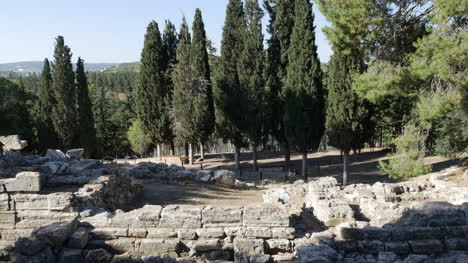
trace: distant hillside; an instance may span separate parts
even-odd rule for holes
[[[3,63],[0,63],[0,72],[6,73],[13,72],[18,74],[22,74],[39,73],[42,71],[43,63],[42,61],[27,61],[23,62]],[[119,63],[85,63],[85,67],[86,71],[96,71],[117,65]]]
[[[129,63],[124,63],[116,65],[106,68],[101,71],[105,72],[109,72],[113,73],[120,72],[139,72],[140,66],[140,62],[133,62]]]

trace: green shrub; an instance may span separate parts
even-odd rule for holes
[[[424,144],[425,138],[420,129],[413,124],[410,124],[405,127],[404,133],[400,136],[396,138],[394,142],[396,146],[397,152],[389,155],[390,159],[387,161],[379,161],[379,169],[383,172],[389,175],[390,178],[397,179],[404,179],[413,177],[430,172],[432,167],[424,165],[423,159],[424,157]]]
[[[147,151],[151,144],[151,141],[149,137],[145,131],[144,131],[142,123],[139,119],[136,119],[132,124],[128,131],[128,138],[130,142],[131,146],[131,149],[135,152],[140,154],[140,155]]]

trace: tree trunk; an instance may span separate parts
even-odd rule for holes
[[[239,148],[236,144],[235,147],[235,169],[238,170],[240,169],[240,146]]]
[[[175,153],[175,149],[174,142],[175,141],[171,140],[170,145],[170,155],[174,155]]]
[[[307,152],[306,152],[302,154],[302,164],[301,175],[304,179],[306,183],[308,181],[307,168]]]
[[[257,147],[255,144],[253,147],[253,169],[254,171],[258,171],[257,155]]]
[[[189,147],[187,143],[184,144],[185,156],[189,156]]]
[[[200,154],[202,159],[204,159],[204,144],[202,141],[200,144]]]
[[[193,150],[193,146],[191,142],[189,145],[189,164],[192,165],[193,165],[194,161],[193,158],[194,160]]]
[[[284,150],[285,166],[285,171],[289,171],[290,165],[290,150],[289,145],[288,143],[284,143]]]
[[[161,145],[159,144],[157,144],[156,156],[158,160],[159,159],[160,161],[161,157]]]
[[[343,157],[343,186],[346,186],[347,184],[349,172],[349,151],[345,151]]]

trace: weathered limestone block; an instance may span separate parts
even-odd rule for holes
[[[40,239],[32,237],[33,238],[21,238],[17,240],[14,244],[14,247],[15,251],[27,256],[31,256],[37,254],[47,246],[46,242]]]
[[[104,249],[94,249],[90,250],[87,250],[85,254],[85,262],[94,263],[107,263],[111,262],[113,255],[108,252]]]
[[[302,246],[296,247],[296,251],[298,259],[301,260],[298,262],[337,262],[338,254],[335,250],[328,246],[324,245],[318,246],[309,245],[307,246]]]
[[[254,255],[250,255],[248,258],[248,262],[251,263],[267,263],[271,262],[271,257],[270,255],[262,254],[258,254]]]
[[[53,193],[48,195],[47,194],[48,204],[48,209],[52,211],[64,211],[69,209],[72,207],[74,199],[74,195],[71,193]]]
[[[206,206],[202,211],[202,221],[203,227],[231,226],[240,226],[242,223],[242,208],[238,207],[226,207],[210,206]]]
[[[16,212],[14,211],[0,211],[0,229],[13,229],[15,228],[16,220]]]
[[[81,225],[85,225],[96,228],[107,228],[111,226],[111,217],[112,215],[108,212],[103,211],[103,212],[97,214],[92,216],[81,218],[80,222]]]
[[[159,220],[161,214],[162,208],[161,206],[153,205],[147,205],[142,208],[138,209],[125,213],[118,213],[113,216],[110,224],[114,227],[122,227],[143,228],[154,228],[158,226]]]
[[[153,239],[143,239],[140,244],[138,252],[138,254],[143,255],[165,254],[166,253],[170,254],[173,253],[178,253],[179,249],[179,241],[177,240],[173,240]]]
[[[349,253],[357,252],[358,250],[358,241],[352,240],[335,240],[335,243],[337,250]]]
[[[164,208],[161,214],[161,218],[158,227],[165,228],[201,228],[201,220],[202,214],[201,212],[203,208],[202,206],[186,205],[169,205]]]
[[[286,208],[287,207],[270,204],[257,204],[244,207],[243,214],[243,226],[260,226],[283,227],[288,227],[290,223],[289,214]]]
[[[278,253],[280,254],[272,255],[272,257],[274,262],[284,263],[289,262],[293,262],[296,256],[295,253]]]
[[[406,242],[385,242],[384,247],[385,245],[385,251],[388,252],[392,252],[399,255],[406,255],[410,253],[411,251],[408,243]]]
[[[86,245],[89,239],[89,235],[88,231],[84,228],[78,228],[69,238],[67,245],[67,247],[77,249],[83,249]]]
[[[20,135],[11,135],[9,136],[0,136],[0,142],[3,143],[3,151],[19,151],[27,147],[28,146],[28,142],[25,140],[21,140],[19,136]]]
[[[80,213],[76,212],[60,212],[44,210],[17,210],[17,220],[15,228],[19,229],[23,229],[36,228],[56,222],[66,221],[70,221],[76,219]]]
[[[338,239],[345,239],[356,240],[360,240],[364,239],[364,234],[362,229],[351,227],[341,227],[337,226],[335,231]]]
[[[392,236],[392,234],[391,230],[383,228],[370,227],[366,227],[362,229],[363,237],[364,239],[369,240],[374,240],[387,241],[391,240]]]
[[[143,238],[147,237],[148,231],[146,228],[129,228],[128,231],[128,237],[132,237]]]
[[[138,248],[137,243],[136,245],[137,241],[135,238],[118,238],[120,239],[106,240],[92,240],[88,242],[88,246],[95,249],[102,248],[109,250],[112,253],[120,254],[125,253],[130,253],[134,254],[137,252],[135,248]]]
[[[234,178],[235,176],[234,172],[227,170],[219,170],[215,171],[213,176],[211,180],[214,180],[216,184],[224,185],[229,186],[233,186],[234,184]]]
[[[268,227],[245,227],[245,237],[252,238],[271,238],[272,236],[272,232],[270,228]]]
[[[0,188],[0,192],[3,192],[6,188],[6,192],[37,192],[41,191],[44,178],[37,172],[23,172],[16,174],[15,178],[4,179],[0,179],[0,184],[5,186]]]
[[[76,229],[78,225],[78,221],[76,220],[66,222],[61,222],[55,223],[42,227],[38,229],[33,232],[33,236],[45,241],[53,247],[62,247],[63,244],[68,238]]]
[[[218,250],[222,248],[221,243],[219,239],[201,239],[203,240],[199,240],[195,241],[191,247],[191,251],[192,250],[195,252],[206,252],[216,250]]]
[[[177,235],[178,239],[185,240],[195,240],[197,237],[197,235],[195,231],[194,230],[184,229],[180,229],[177,231]]]
[[[55,149],[48,149],[46,153],[45,157],[49,158],[51,160],[55,161],[59,161],[66,160],[66,156],[61,150]]]
[[[35,229],[2,229],[0,232],[3,241],[4,240],[11,241],[15,241],[21,238],[26,238],[31,236],[34,230]]]
[[[292,244],[290,240],[284,239],[269,239],[265,241],[266,243],[266,248],[268,253],[270,254],[274,254],[288,252],[292,252]]]
[[[96,239],[115,239],[121,237],[127,237],[128,235],[128,228],[96,228],[91,231],[92,236]]]
[[[371,254],[376,255],[380,253],[378,252],[383,252],[384,250],[384,243],[381,241],[376,240],[368,241],[362,240],[364,241],[358,241],[358,249],[360,253],[367,254]]]
[[[11,199],[9,194],[5,193],[0,193],[0,211],[5,211],[12,210],[13,208],[13,203]]]
[[[403,225],[414,226],[449,226],[466,225],[466,220],[465,213],[460,209],[458,207],[446,202],[430,202],[417,207],[406,213],[404,217],[399,220],[399,224]]]
[[[291,227],[272,227],[271,229],[273,238],[286,239],[294,239],[295,233],[295,229]]]
[[[84,153],[84,149],[82,148],[78,148],[80,149],[71,149],[66,151],[66,155],[68,158],[76,160],[80,160],[82,157]]]
[[[264,241],[263,239],[251,239],[239,238],[235,238],[234,241],[234,250],[236,254],[250,255],[261,254],[265,254]]]
[[[445,235],[444,229],[439,227],[400,227],[392,229],[392,239],[396,241],[403,241],[421,239],[436,239],[443,238]]]
[[[445,227],[444,230],[446,234],[447,237],[464,237],[468,236],[468,226],[447,226],[449,227]]]
[[[31,256],[27,256],[20,253],[15,253],[15,252],[10,254],[11,258],[10,258],[12,262],[32,262],[36,263],[36,262],[40,263],[45,262],[57,262],[57,259],[50,246],[39,253],[35,255]]]
[[[467,251],[468,251],[468,239],[464,238],[451,238],[445,240],[445,245],[447,249],[448,250]]]
[[[169,238],[173,238],[177,237],[177,233],[175,229],[171,228],[156,228],[152,229],[148,229],[148,233],[147,238],[153,238],[157,239],[162,238],[160,239]]]
[[[83,254],[81,249],[75,249],[63,248],[61,252],[58,259],[58,263],[80,263],[84,261],[84,259]]]
[[[427,240],[411,240],[410,239],[409,244],[413,252],[417,254],[433,254],[442,252],[444,249],[444,247],[441,241],[436,239],[429,239]]]
[[[204,228],[198,229],[196,230],[197,236],[199,236],[201,238],[223,238],[225,237],[225,233],[223,228],[219,227],[215,228]]]
[[[227,236],[230,237],[245,237],[245,233],[246,229],[243,227],[226,227],[224,230]]]
[[[49,206],[48,196],[46,195],[34,194],[30,194],[16,193],[11,195],[11,199],[14,200],[16,210],[48,210]]]

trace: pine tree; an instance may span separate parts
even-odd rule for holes
[[[204,158],[204,144],[212,134],[214,131],[215,118],[214,113],[214,109],[213,94],[211,82],[211,73],[207,48],[207,41],[204,23],[203,20],[201,10],[196,8],[194,20],[192,27],[193,34],[192,45],[192,53],[191,57],[194,70],[203,78],[207,85],[206,90],[206,96],[208,105],[208,111],[204,117],[204,125],[200,131],[199,129],[201,158]]]
[[[243,50],[243,31],[245,24],[243,5],[241,0],[230,0],[227,6],[226,15],[221,44],[221,56],[217,63],[217,70],[214,77],[214,87],[213,92],[215,105],[216,109],[215,114],[217,131],[225,140],[229,140],[235,145],[235,165],[236,169],[240,169],[240,159],[239,161],[240,150],[245,144],[242,133],[241,132],[245,126],[243,109],[245,104],[240,87],[237,69],[238,60]]]
[[[261,20],[263,16],[263,12],[258,3],[258,0],[247,0],[245,4],[245,10],[246,26],[243,39],[244,43],[243,50],[239,59],[238,68],[239,80],[242,96],[246,96],[243,100],[247,102],[243,106],[245,114],[244,119],[247,124],[243,131],[247,136],[251,142],[253,147],[253,169],[258,170],[257,159],[257,150],[260,145],[265,142],[267,135],[267,119],[269,116],[269,111],[266,99],[265,82],[263,78],[264,64],[263,36],[262,29],[262,24]]]
[[[40,84],[38,94],[39,109],[38,116],[39,121],[38,128],[38,132],[39,142],[41,146],[44,151],[49,148],[56,148],[57,146],[56,135],[52,119],[52,107],[56,104],[53,96],[52,83],[52,77],[50,64],[47,58],[44,61],[43,69],[40,78]]]
[[[294,1],[270,0],[265,0],[265,9],[269,12],[270,18],[268,28],[269,36],[265,72],[265,77],[269,100],[271,107],[271,133],[282,146],[285,158],[285,168],[289,170],[290,164],[290,148],[286,137],[282,120],[282,115],[284,103],[284,99],[282,95],[286,74],[286,69],[288,65],[288,51],[294,24]]]
[[[88,85],[88,81],[84,69],[84,61],[80,58],[78,58],[76,72],[76,77],[78,100],[78,113],[80,129],[80,134],[79,132],[81,148],[82,146],[85,151],[84,156],[89,159],[96,151],[97,144],[96,135],[96,131],[94,127],[94,120],[92,110],[92,104],[89,95]]]
[[[52,86],[55,103],[52,109],[52,118],[55,130],[56,131],[62,147],[67,148],[74,147],[76,144],[77,132],[78,130],[77,123],[78,125],[76,105],[76,89],[74,81],[74,74],[71,61],[72,55],[69,47],[66,45],[62,36],[57,36],[54,54],[53,72],[52,73],[53,79]]]
[[[315,43],[314,20],[311,3],[307,0],[296,0],[295,5],[295,17],[294,26],[288,53],[288,64],[284,92],[285,101],[283,119],[285,127],[285,132],[290,145],[294,147],[303,154],[302,165],[302,175],[307,181],[307,152],[318,148],[324,129],[324,110],[325,106],[322,82],[322,74],[317,52],[317,47]]]
[[[164,143],[170,143],[173,139],[172,126],[169,114],[169,108],[171,104],[170,92],[170,88],[167,84],[167,77],[166,73],[167,65],[165,52],[157,22],[153,21],[148,25],[141,57],[141,63],[139,81],[135,94],[136,111],[140,120],[142,121],[144,128],[149,135],[153,144],[157,144],[159,149],[159,144]],[[158,158],[160,155],[160,151],[158,151]]]

